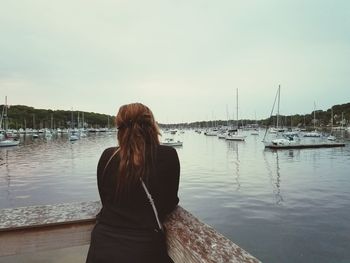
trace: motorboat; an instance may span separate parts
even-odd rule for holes
[[[183,142],[179,141],[174,141],[174,139],[170,138],[166,138],[165,141],[161,142],[161,145],[171,146],[175,147],[176,146],[183,146]]]
[[[245,141],[246,135],[239,134],[237,129],[232,129],[234,130],[229,130],[226,135],[225,138],[226,140],[237,141]]]
[[[79,138],[78,134],[74,133],[72,133],[71,135],[70,133],[69,140],[70,141],[75,141],[79,140]]]
[[[208,130],[207,130],[203,133],[207,136],[217,136],[218,132],[218,130],[216,129],[210,129]]]
[[[321,137],[321,134],[315,130],[316,131],[313,131],[305,133],[304,134],[303,136],[306,137],[313,137],[314,138]]]
[[[0,147],[4,147],[15,146],[19,145],[20,141],[16,140],[9,139],[5,139],[5,140],[0,141]]]
[[[327,140],[332,141],[336,141],[336,137],[332,135],[329,135],[327,138]]]

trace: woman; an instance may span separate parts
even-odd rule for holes
[[[106,149],[100,158],[97,169],[98,188],[102,204],[102,208],[97,217],[97,222],[91,234],[91,241],[86,263],[102,263],[106,262],[127,263],[150,262],[158,263],[172,262],[167,254],[165,240],[157,224],[156,216],[144,189],[142,183],[146,186],[153,198],[160,222],[162,222],[167,214],[174,210],[179,201],[177,194],[178,190],[180,167],[177,153],[174,148],[160,145],[158,136],[160,135],[157,124],[150,109],[139,102],[121,106],[116,117],[116,123],[118,130],[118,137],[119,146]]]

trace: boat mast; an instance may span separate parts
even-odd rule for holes
[[[5,107],[4,115],[3,119],[4,117],[4,129],[6,132],[8,128],[8,124],[7,111],[7,96],[5,96],[5,103],[4,107]]]
[[[331,133],[332,135],[333,127],[333,106],[331,109]]]
[[[5,105],[3,105],[1,117],[0,122],[0,129],[2,129],[2,124],[4,120],[5,109]]]
[[[313,119],[314,125],[314,130],[316,130],[316,114],[315,116],[316,112],[316,105],[314,101],[314,121]]]
[[[73,108],[71,108],[71,129],[72,131],[74,127],[73,122]]]
[[[238,87],[236,90],[236,113],[237,127],[237,132],[238,130],[238,126],[239,128],[238,121]]]
[[[279,126],[279,117],[280,103],[280,86],[279,84],[278,91],[278,98],[277,113],[276,127],[278,130]]]

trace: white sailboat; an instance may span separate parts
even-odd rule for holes
[[[74,127],[73,111],[73,110],[72,108],[71,115],[71,127],[69,133],[69,141],[76,141],[80,139],[79,135],[77,131]]]
[[[300,139],[298,133],[283,133],[284,129],[279,127],[279,120],[280,100],[280,90],[281,88],[279,84],[274,103],[271,111],[270,118],[272,117],[276,101],[277,99],[277,105],[276,124],[276,128],[270,129],[269,133],[276,133],[278,137],[268,141],[265,140],[267,133],[267,129],[266,131],[262,142],[264,143],[265,147],[268,147],[272,145],[276,146],[280,146],[293,145],[300,143]]]
[[[317,137],[315,138],[321,137],[321,135],[316,129],[316,105],[314,101],[314,112],[313,114],[314,118],[313,116],[314,131],[308,132],[304,134],[304,137],[314,137],[312,138]]]
[[[252,130],[251,135],[259,135],[259,131],[257,122],[256,117],[256,111],[255,113],[255,123],[254,127],[255,125],[253,132]]]
[[[335,141],[336,139],[336,137],[332,134],[333,132],[333,106],[331,109],[331,130],[330,134],[327,138],[327,140],[331,141]]]
[[[4,147],[15,146],[19,145],[20,142],[18,140],[11,138],[7,138],[7,135],[6,135],[8,128],[8,118],[7,113],[8,109],[7,102],[7,96],[5,96],[5,103],[2,110],[2,113],[0,121],[0,130],[2,130],[2,124],[4,124],[3,131],[4,129],[4,133],[0,141],[0,147]]]
[[[236,89],[236,113],[237,119],[236,117],[237,125],[237,129],[234,129],[228,130],[227,136],[226,134],[225,138],[226,140],[237,141],[244,141],[247,136],[239,134],[238,131],[238,89]]]

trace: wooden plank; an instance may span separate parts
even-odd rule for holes
[[[94,220],[96,215],[101,210],[101,203],[98,201],[91,201],[89,202],[85,202],[69,203],[50,205],[32,206],[15,208],[3,209],[0,210],[0,231],[12,230],[30,227],[31,228],[37,226],[42,227],[48,225],[68,224],[72,222],[81,222]]]
[[[175,262],[194,262],[217,263],[240,263],[244,262],[255,263],[261,262],[234,243],[216,231],[211,227],[201,222],[186,210],[181,207],[178,207],[175,212],[171,214],[165,223],[167,233],[168,253]]]
[[[18,229],[11,231],[2,231],[0,234],[0,257],[5,256],[36,252],[83,245],[89,244],[91,231],[94,225],[94,221],[84,222],[86,223],[52,225],[50,226]]]

